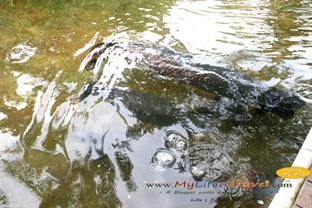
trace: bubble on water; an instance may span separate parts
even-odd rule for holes
[[[162,148],[158,148],[156,152],[152,158],[152,163],[156,166],[164,168],[171,168],[176,162],[176,158],[173,152],[167,149]]]
[[[194,177],[199,178],[200,178],[200,179],[204,177],[206,173],[203,169],[204,168],[201,168],[195,165],[191,165],[193,166],[190,166],[189,170]]]
[[[221,149],[216,145],[210,144],[199,143],[192,146],[189,150],[188,156],[187,156],[186,160],[189,166],[189,170],[190,172],[196,180],[200,180],[205,177],[211,180],[216,180],[223,175],[230,175],[235,168],[236,170],[236,164],[229,155],[228,155]]]
[[[178,140],[177,140],[175,144],[175,147],[174,147],[177,151],[181,151],[186,150],[186,149],[188,145],[187,141],[186,141],[182,138]]]
[[[167,131],[165,138],[165,147],[169,148],[174,149],[177,151],[185,151],[188,147],[188,143],[187,139],[182,136],[179,132],[171,130],[172,131]]]

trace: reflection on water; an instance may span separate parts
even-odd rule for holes
[[[24,63],[28,61],[33,55],[34,57],[37,48],[36,47],[32,48],[33,47],[28,46],[24,43],[22,43],[12,48],[12,50],[8,55],[5,60],[6,61],[12,63]]]
[[[271,188],[265,189],[240,190],[225,188],[206,188],[188,189],[182,185],[183,181],[190,183],[210,181],[277,181],[275,171],[292,163],[311,125],[312,74],[311,67],[312,21],[310,1],[298,0],[289,2],[281,1],[218,0],[208,1],[113,1],[98,0],[90,1],[57,1],[41,2],[29,0],[0,2],[0,26],[2,37],[0,41],[0,90],[2,98],[0,102],[0,165],[1,175],[0,204],[18,207],[22,205],[28,207],[169,207],[256,207],[263,203],[267,207],[275,191]],[[270,113],[248,117],[221,117],[211,113],[208,108],[216,105],[215,98],[212,94],[172,80],[158,77],[131,59],[107,60],[99,69],[98,76],[88,72],[78,72],[81,60],[88,46],[103,41],[127,40],[145,42],[172,47],[178,50],[198,54],[198,60],[234,68],[260,80],[269,85],[299,94],[309,103],[297,111],[292,119],[282,119]],[[163,183],[174,184],[178,181],[180,185],[176,187],[150,188],[147,183]],[[192,199],[201,198],[202,202],[193,202]],[[198,191],[212,191],[201,195]]]

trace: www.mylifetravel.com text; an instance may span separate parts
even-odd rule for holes
[[[172,183],[145,183],[148,188],[183,188],[189,190],[197,189],[210,188],[226,188],[224,187],[233,188],[256,188],[283,187],[287,187],[291,188],[293,184],[289,183],[273,183],[267,180],[267,181],[252,182],[246,181],[232,181],[224,182],[204,181],[197,181],[193,182],[181,181],[176,181]]]

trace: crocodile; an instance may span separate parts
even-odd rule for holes
[[[164,77],[176,80],[181,82],[216,94],[218,98],[222,99],[231,104],[230,108],[235,112],[248,109],[259,113],[270,112],[286,119],[293,117],[296,110],[304,106],[305,102],[298,95],[273,87],[267,86],[262,82],[236,70],[224,67],[211,65],[203,62],[199,56],[184,52],[180,52],[164,46],[160,46],[147,43],[133,42],[111,42],[109,43],[101,43],[97,44],[91,48],[89,54],[85,57],[80,69],[91,71],[97,66],[103,64],[104,60],[117,53],[125,53],[126,57],[133,60],[139,64],[143,65],[152,70],[160,77]]]

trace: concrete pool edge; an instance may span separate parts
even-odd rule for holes
[[[292,184],[292,187],[282,186],[279,190],[275,195],[269,207],[270,208],[288,208],[292,207],[295,202],[297,196],[305,180],[305,178],[300,178],[302,179],[285,179],[282,184]],[[311,128],[300,150],[297,155],[295,160],[292,165],[294,167],[302,167],[310,170],[310,169],[312,165],[312,128]]]

